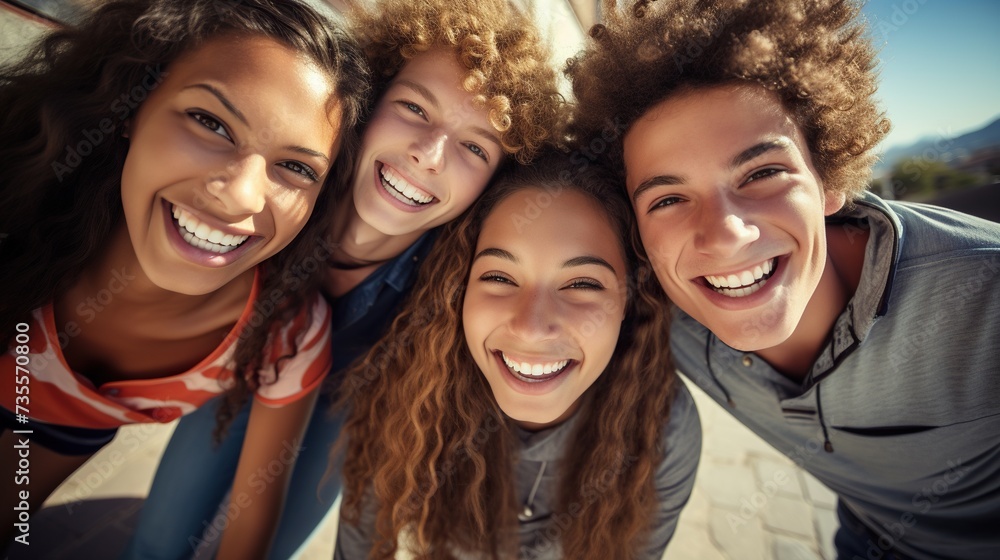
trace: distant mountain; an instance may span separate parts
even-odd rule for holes
[[[966,156],[977,150],[992,146],[1000,145],[1000,117],[983,128],[953,138],[939,137],[926,137],[908,146],[895,146],[885,151],[874,171],[876,177],[881,176],[889,171],[895,163],[905,158],[922,156],[947,161]]]

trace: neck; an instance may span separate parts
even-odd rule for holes
[[[332,238],[336,247],[332,256],[333,260],[347,265],[354,264],[380,264],[397,256],[403,252],[425,232],[419,231],[404,235],[388,235],[376,229],[363,220],[356,211],[352,197],[348,197],[339,206],[332,230]]]
[[[327,270],[323,290],[330,297],[340,297],[361,283],[383,263],[400,255],[424,233],[420,231],[405,235],[388,235],[376,229],[363,220],[357,212],[352,197],[347,197],[338,207],[331,231],[333,246],[329,259],[331,263]]]
[[[808,373],[824,346],[837,319],[855,293],[860,282],[868,236],[868,232],[846,234],[843,228],[836,226],[827,226],[827,254],[825,266],[820,281],[792,335],[779,345],[756,352],[784,376],[801,381]]]
[[[74,288],[93,295],[103,301],[114,299],[105,307],[120,312],[131,312],[128,310],[154,310],[157,316],[182,316],[198,308],[211,298],[212,293],[196,296],[178,293],[164,289],[157,285],[144,273],[133,248],[124,220],[111,235],[107,247],[96,261],[84,271]]]

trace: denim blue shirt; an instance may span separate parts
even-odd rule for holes
[[[882,557],[880,548],[891,548],[916,559],[945,558],[1000,559],[1000,225],[934,206],[886,201],[867,193],[852,210],[832,217],[828,225],[869,230],[860,285],[831,330],[828,342],[802,383],[784,377],[758,356],[730,348],[684,312],[676,311],[670,334],[677,368],[743,423],[837,493],[842,503],[878,536],[868,557]]]
[[[366,352],[379,340],[398,313],[401,305],[415,282],[420,265],[433,246],[439,230],[431,230],[424,234],[404,252],[381,266],[358,285],[342,296],[329,301],[333,312],[331,342],[334,352],[330,378],[340,377],[335,374],[342,371],[358,357]]]

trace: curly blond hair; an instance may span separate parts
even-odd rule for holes
[[[376,99],[409,58],[437,47],[452,49],[467,72],[463,80],[464,90],[475,95],[475,103],[488,111],[489,122],[498,131],[504,151],[522,163],[528,163],[544,142],[559,135],[563,122],[563,98],[558,90],[556,73],[549,62],[549,52],[532,21],[505,0],[380,0],[376,3],[352,5],[348,12],[350,27],[366,53],[375,76]]]
[[[826,191],[845,193],[849,201],[864,192],[876,157],[872,150],[890,129],[889,121],[873,99],[877,87],[876,54],[856,0],[643,0],[621,9],[614,0],[605,0],[603,8],[604,23],[591,27],[589,47],[569,63],[566,71],[578,101],[571,133],[577,145],[587,146],[594,138],[613,139],[599,156],[608,159],[615,168],[623,172],[621,136],[651,107],[678,93],[723,85],[740,84],[758,85],[775,93],[803,132]],[[592,149],[587,155],[597,159]]]

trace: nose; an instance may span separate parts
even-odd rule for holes
[[[410,147],[409,154],[413,163],[419,167],[435,173],[439,173],[443,170],[445,149],[448,136],[444,130],[439,128],[434,128],[417,138]]]
[[[558,333],[558,312],[556,305],[551,296],[540,291],[528,289],[524,291],[512,307],[513,315],[510,319],[509,324],[512,333],[523,340],[530,341],[545,340],[555,338]]]
[[[267,172],[267,163],[264,158],[258,155],[248,155],[228,163],[224,172],[211,178],[207,184],[207,190],[210,195],[220,202],[223,209],[232,216],[240,216],[259,213],[264,210],[266,191],[270,182]]]
[[[732,200],[728,193],[706,198],[700,209],[700,213],[695,240],[695,245],[698,251],[704,254],[725,258],[733,257],[760,237],[760,229],[748,220],[748,212],[740,200]]]

